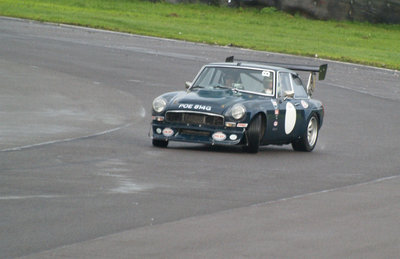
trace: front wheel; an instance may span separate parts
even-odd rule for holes
[[[306,131],[303,136],[291,143],[294,150],[299,151],[311,152],[315,147],[317,142],[319,130],[319,126],[318,119],[316,115],[312,115],[308,121],[307,127]]]
[[[262,120],[260,115],[257,115],[251,122],[246,132],[247,138],[247,146],[244,147],[244,151],[251,153],[256,153],[258,152],[261,139],[261,132]]]
[[[153,146],[158,147],[162,147],[164,148],[168,146],[168,142],[167,140],[163,140],[153,139],[152,142]]]

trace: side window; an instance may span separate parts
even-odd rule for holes
[[[283,96],[283,93],[286,91],[291,91],[292,89],[290,78],[290,77],[289,73],[284,72],[280,72],[279,74],[278,83],[278,96]]]
[[[308,98],[308,96],[305,90],[301,80],[298,76],[292,74],[293,89],[295,93],[295,98],[303,99],[304,98]]]

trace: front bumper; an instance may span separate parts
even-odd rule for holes
[[[171,123],[165,122],[154,121],[151,123],[150,136],[154,139],[170,141],[175,141],[195,143],[199,143],[215,145],[235,145],[239,144],[242,140],[245,134],[245,128],[235,127],[210,127],[202,125],[178,124]]]

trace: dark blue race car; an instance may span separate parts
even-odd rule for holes
[[[151,129],[150,133],[153,145],[159,147],[166,147],[170,141],[177,141],[218,145],[242,145],[245,151],[252,153],[258,152],[259,146],[273,144],[279,145],[286,144],[292,144],[293,149],[299,151],[312,151],[315,147],[324,116],[324,107],[320,101],[311,99],[311,94],[315,88],[316,74],[321,81],[326,77],[327,65],[316,66],[281,64],[252,61],[237,60],[229,56],[224,63],[212,63],[204,66],[192,82],[186,82],[187,91],[170,92],[157,97],[153,102]],[[308,81],[305,87],[297,72],[301,73],[308,72]]]

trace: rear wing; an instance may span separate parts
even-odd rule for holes
[[[307,87],[307,93],[311,96],[313,91],[315,90],[316,74],[317,72],[318,74],[318,80],[324,80],[327,72],[327,64],[323,64],[319,66],[304,65],[292,64],[279,63],[262,61],[250,60],[245,60],[235,59],[234,56],[230,56],[226,58],[225,62],[232,62],[236,61],[249,62],[259,63],[273,66],[280,67],[296,71],[300,71],[309,72],[310,74],[308,80]]]

